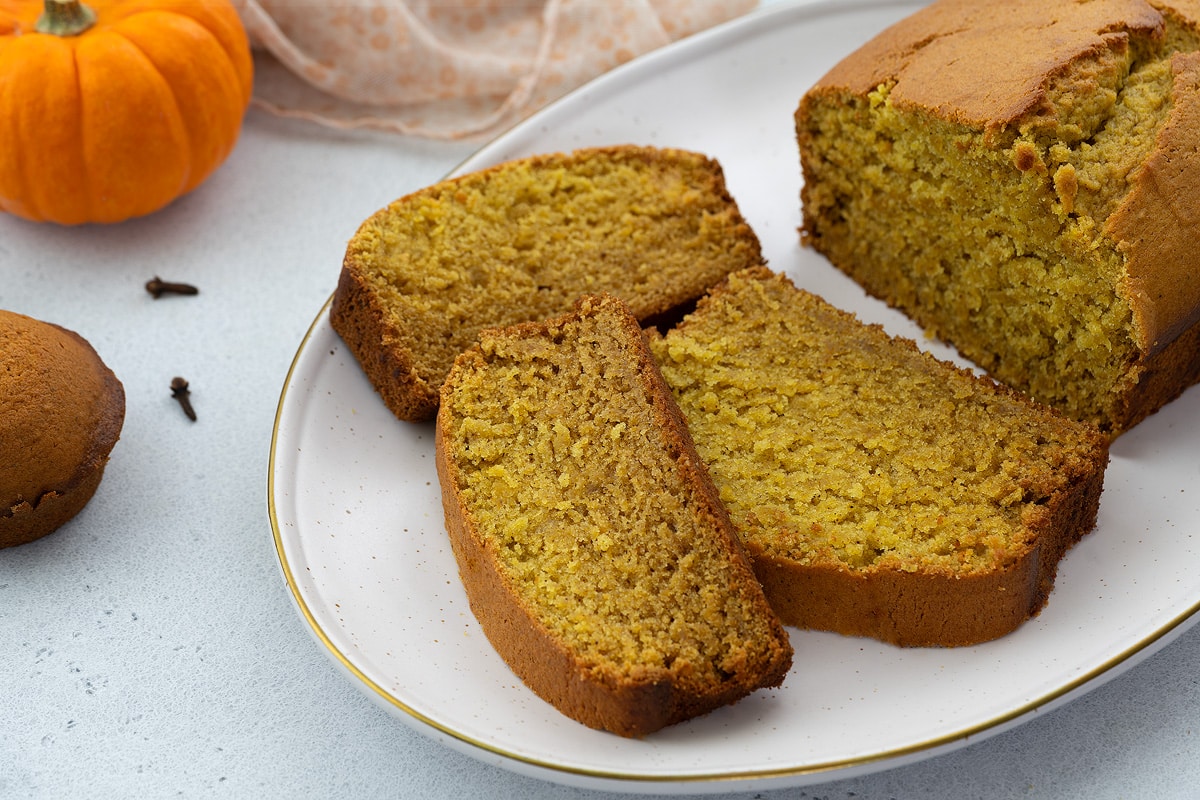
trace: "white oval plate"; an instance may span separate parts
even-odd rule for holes
[[[1200,606],[1200,429],[1200,395],[1195,389],[1115,443],[1097,528],[1068,554],[1046,610],[1012,635],[985,645],[962,649],[903,650],[867,640],[794,630],[795,664],[783,687],[636,742],[597,732],[564,718],[518,682],[486,641],[471,614],[446,540],[432,453],[432,427],[398,422],[386,410],[328,323],[326,306],[301,344],[281,395],[271,450],[269,508],[281,566],[302,616],[322,645],[363,689],[417,729],[480,759],[526,774],[581,787],[643,792],[727,792],[817,783],[921,759],[998,732],[1094,687],[1154,651],[1192,623]],[[920,332],[899,315],[876,303],[814,253],[798,247],[800,173],[791,116],[802,93],[835,62],[879,30],[922,5],[911,2],[802,3],[770,8],[642,57],[580,89],[480,150],[457,173],[537,152],[626,142],[690,148],[712,155],[723,163],[731,191],[762,240],[770,265],[844,309],[921,342]],[[940,357],[953,357],[945,348],[922,342]]]

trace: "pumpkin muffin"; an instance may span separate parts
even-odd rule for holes
[[[29,542],[53,532],[75,516],[89,501],[101,480],[110,453],[121,432],[126,408],[123,386],[86,340],[70,330],[16,313],[0,310],[0,548]]]

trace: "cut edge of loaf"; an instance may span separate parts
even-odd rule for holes
[[[567,153],[545,153],[501,163],[430,185],[396,200],[365,219],[348,244],[329,312],[332,328],[342,338],[387,407],[401,420],[420,422],[433,420],[440,400],[440,386],[449,370],[449,362],[434,370],[424,365],[413,336],[371,284],[372,265],[354,243],[393,214],[402,214],[407,206],[451,189],[485,184],[496,176],[514,169],[570,169],[573,164],[591,158],[654,165],[658,159],[681,164],[689,160],[705,172],[706,185],[701,190],[711,205],[720,207],[720,214],[705,212],[695,218],[699,227],[723,225],[721,235],[731,248],[728,264],[706,267],[706,273],[674,287],[664,297],[641,297],[621,286],[555,286],[554,290],[563,295],[564,302],[537,315],[514,318],[498,302],[496,318],[470,321],[474,331],[548,318],[567,312],[577,296],[606,292],[621,295],[644,324],[680,316],[710,286],[729,272],[764,262],[758,238],[742,215],[726,184],[720,162],[703,154],[678,148],[626,145],[583,148]],[[471,345],[465,340],[455,354]]]
[[[461,502],[458,490],[459,469],[447,450],[451,403],[447,400],[438,410],[435,457],[448,533],[470,606],[489,642],[526,686],[565,715],[588,726],[637,739],[669,725],[700,716],[741,699],[755,691],[780,685],[791,666],[792,650],[789,637],[766,598],[726,510],[693,443],[684,420],[660,374],[637,321],[620,299],[609,296],[585,296],[578,301],[575,312],[544,322],[522,324],[484,332],[483,336],[544,336],[565,320],[596,313],[599,307],[621,308],[623,332],[637,361],[635,368],[651,402],[651,409],[681,480],[694,489],[692,510],[716,531],[743,592],[752,595],[755,608],[772,632],[756,662],[743,660],[740,673],[702,689],[677,684],[670,670],[644,670],[636,677],[614,673],[600,665],[589,667],[579,664],[575,653],[544,624],[535,608],[523,599],[501,567],[493,541],[481,535],[471,508]],[[484,363],[479,345],[461,354],[442,390],[447,397],[454,391],[455,373]]]
[[[803,95],[794,117],[804,177],[801,239],[865,288],[996,377],[1116,436],[1128,430],[1200,381],[1200,278],[1190,262],[1196,231],[1197,123],[1200,118],[1200,16],[1195,9],[1158,2],[1114,4],[1034,3],[1002,23],[969,2],[938,2],[906,17],[842,60]],[[1057,286],[1032,297],[1015,293],[1040,281],[1012,281],[996,304],[972,305],[998,291],[978,289],[978,275],[1034,272],[1025,262],[1039,261],[1048,274],[1061,259],[1073,263]],[[961,169],[960,155],[984,158],[994,156],[983,186],[970,186],[938,212],[929,200],[957,190],[945,177]],[[1081,293],[1069,282],[1084,274],[1098,296],[1072,311],[1081,321],[1045,326],[1039,306],[1057,308]],[[864,161],[832,169],[834,162],[848,158],[848,144],[875,125],[885,133]],[[856,106],[855,125],[831,127],[820,137],[831,144],[816,148],[819,111]],[[1043,229],[1056,220],[1060,229],[1052,239],[1007,240],[1008,224],[1027,224],[1026,213]],[[941,230],[965,230],[967,241],[932,247]],[[938,153],[916,155],[920,140],[941,140]],[[999,225],[991,218],[1021,195],[1021,204]],[[912,246],[894,247],[880,230],[899,231]],[[950,68],[965,52],[978,56],[970,69]],[[971,253],[978,266],[963,268],[956,253]],[[1022,56],[1012,60],[1012,41],[1024,43]],[[1044,20],[1054,17],[1054,37],[1045,36]],[[1007,194],[992,196],[985,189],[1004,186]]]
[[[771,551],[756,539],[754,527],[763,525],[757,514],[743,519],[733,499],[729,510],[770,602],[786,625],[877,639],[900,646],[966,646],[992,640],[1010,633],[1044,608],[1054,584],[1058,565],[1069,548],[1095,527],[1110,442],[1094,425],[1074,421],[1004,385],[921,351],[912,340],[887,334],[881,326],[862,323],[857,317],[794,285],[788,277],[766,268],[753,268],[732,275],[699,301],[697,311],[674,330],[653,339],[655,353],[665,362],[673,336],[683,335],[740,282],[777,282],[784,290],[807,296],[833,316],[860,326],[867,335],[883,338],[902,353],[913,354],[956,380],[963,380],[1013,402],[1077,434],[1084,457],[1070,459],[1063,468],[1069,472],[1037,502],[1026,502],[1021,518],[1023,534],[1012,542],[1008,557],[999,568],[986,571],[957,570],[941,565],[924,566],[913,572],[887,560],[855,569],[829,555],[811,554],[807,564]],[[710,456],[709,467],[719,488],[726,489],[721,466]],[[692,426],[701,452],[707,452],[703,430]],[[663,371],[670,385],[673,369],[664,363]]]
[[[409,349],[401,344],[404,340],[404,334],[389,317],[386,305],[352,268],[343,266],[331,304],[330,313],[331,326],[344,342],[387,408],[399,419],[414,422],[428,422],[436,413],[440,395],[440,385],[436,385],[418,372]]]

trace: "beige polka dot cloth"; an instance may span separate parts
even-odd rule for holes
[[[256,49],[255,105],[272,112],[341,127],[367,127],[439,139],[478,137],[496,134],[583,82],[634,57],[751,10],[759,0],[234,0]]]

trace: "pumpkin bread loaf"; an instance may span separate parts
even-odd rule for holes
[[[0,548],[26,543],[51,533],[72,518],[88,503],[100,482],[109,456],[120,434],[124,419],[125,399],[122,385],[83,337],[61,327],[8,311],[0,311]]]
[[[735,701],[756,690],[780,684],[792,660],[788,637],[766,600],[683,421],[651,357],[637,320],[617,298],[588,296],[579,301],[575,314],[483,333],[480,344],[460,356],[444,386],[437,419],[436,460],[448,530],[472,610],[497,651],[531,689],[571,718],[596,728],[635,738]]]
[[[443,182],[398,200],[365,221],[349,243],[331,310],[331,326],[340,334],[389,408],[401,419],[417,421],[434,417],[440,386],[456,356],[473,344],[481,329],[539,320],[566,313],[581,294],[607,292],[622,297],[642,321],[683,308],[731,271],[762,263],[760,244],[727,191],[720,165],[703,155],[679,150],[623,146],[530,157]]]
[[[910,340],[890,338],[879,326],[867,326],[763,267],[731,276],[676,327],[650,343],[774,608],[785,624],[875,638],[905,646],[965,646],[1003,636],[1041,609],[1052,588],[1058,563],[1068,548],[1094,526],[1108,454],[1107,439],[1095,427],[1069,419],[1008,388],[920,352]]]
[[[887,301],[1001,381],[1115,434],[1128,429],[1200,379],[1200,271],[1195,266],[1195,246],[1200,237],[1200,5],[1193,0],[1017,0],[998,13],[993,5],[968,0],[941,0],[893,26],[836,66],[803,97],[795,117],[803,175],[803,239],[873,294]]]

